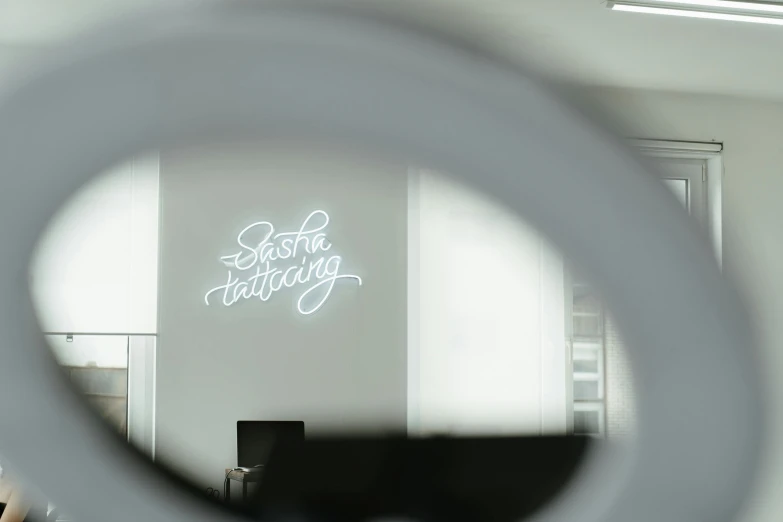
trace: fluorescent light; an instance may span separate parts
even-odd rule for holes
[[[722,0],[648,0],[644,1],[630,0],[617,0],[608,2],[607,6],[613,10],[621,11],[687,17],[728,21],[757,23],[775,25],[783,25],[783,4],[766,4],[755,2],[749,2]]]
[[[783,14],[783,5],[778,4],[730,0],[648,0],[645,2],[629,2],[632,3],[646,3],[651,5],[658,4],[671,4],[685,6],[708,8],[719,10],[727,9],[734,10],[749,11],[761,13],[774,13]],[[617,3],[624,3],[620,1]]]
[[[616,4],[611,8],[616,11],[620,11],[655,14],[676,16],[708,19],[730,21],[759,23],[777,25],[783,25],[783,19],[768,17],[763,17],[721,13],[715,13],[699,11],[692,11],[677,9],[654,7]]]

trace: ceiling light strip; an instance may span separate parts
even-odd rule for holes
[[[746,9],[741,11],[737,8],[728,8],[724,6],[723,10],[711,10],[705,5],[709,0],[700,0],[698,5],[683,0],[679,2],[672,1],[660,2],[649,1],[645,2],[618,0],[619,1],[608,2],[607,6],[613,10],[618,11],[654,14],[685,17],[740,22],[746,22],[773,25],[783,25],[783,11],[751,11]],[[715,1],[710,4],[745,4],[741,2],[719,2]],[[764,6],[782,8],[783,6],[776,5]]]
[[[657,0],[635,1],[626,1],[620,0],[615,3],[631,3],[646,4],[652,6],[676,6],[686,8],[699,8],[713,12],[742,11],[742,14],[757,13],[762,15],[769,14],[778,14],[783,15],[783,3],[766,3],[750,1],[724,0]]]

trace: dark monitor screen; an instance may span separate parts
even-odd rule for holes
[[[305,426],[303,421],[237,421],[237,452],[238,460],[237,465],[241,467],[253,467],[259,465],[266,465],[272,452],[278,453],[295,451],[304,441]]]

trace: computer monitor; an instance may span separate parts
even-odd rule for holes
[[[237,421],[237,466],[250,468],[259,465],[266,465],[273,451],[277,454],[294,452],[304,441],[305,426],[303,421]]]

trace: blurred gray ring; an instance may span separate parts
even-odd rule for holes
[[[671,198],[637,158],[616,139],[566,106],[526,72],[479,54],[447,38],[371,14],[345,10],[336,3],[199,4],[163,17],[152,16],[123,24],[75,49],[53,54],[51,65],[10,92],[0,104],[0,245],[4,246],[0,266],[0,447],[38,485],[78,521],[212,521],[224,517],[174,490],[111,437],[59,378],[39,330],[30,301],[27,272],[35,242],[56,209],[92,175],[140,151],[190,141],[254,135],[325,140],[359,147],[453,174],[499,199],[537,226],[593,276],[622,327],[630,349],[638,393],[639,435],[627,464],[610,475],[602,474],[608,458],[597,454],[558,501],[536,515],[541,521],[608,522],[729,522],[747,494],[758,458],[762,410],[748,319],[734,290],[725,282],[706,245]]]

